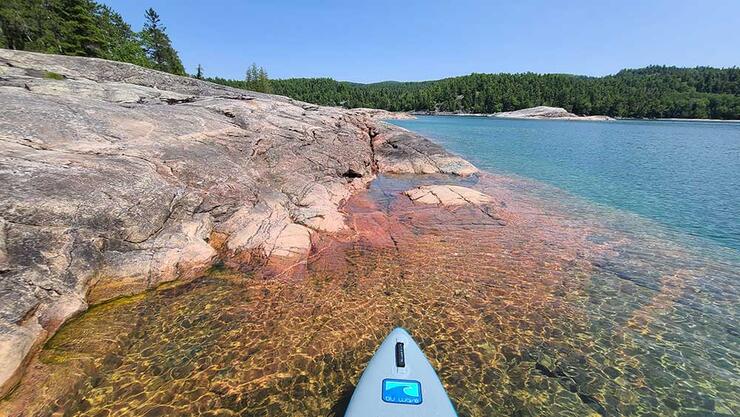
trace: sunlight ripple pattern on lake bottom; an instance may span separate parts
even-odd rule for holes
[[[520,416],[732,416],[740,412],[737,279],[740,264],[730,249],[712,256],[672,240],[669,232],[639,216],[590,204],[554,188],[521,179],[492,175],[459,181],[494,197],[493,216],[473,207],[450,209],[414,204],[400,192],[423,183],[450,183],[451,178],[380,177],[368,191],[352,198],[345,209],[357,233],[350,239],[318,236],[307,275],[298,279],[259,280],[234,271],[217,271],[199,281],[96,307],[61,330],[39,356],[47,370],[36,386],[59,387],[75,375],[82,375],[77,393],[52,400],[68,416],[157,416],[170,415],[341,416],[355,382],[380,341],[395,325],[407,327],[437,370],[461,416],[515,415]]]

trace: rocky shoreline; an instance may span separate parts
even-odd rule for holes
[[[471,328],[470,314],[483,305],[502,311],[488,311],[486,320],[498,322],[494,316],[523,318],[540,309],[527,301],[550,291],[535,271],[537,258],[559,263],[562,256],[572,263],[574,254],[549,243],[552,253],[543,253],[538,239],[550,240],[521,220],[519,194],[507,189],[506,179],[483,173],[467,178],[444,175],[377,175],[368,188],[352,194],[341,208],[348,228],[337,233],[315,232],[305,274],[291,274],[289,279],[259,279],[260,270],[245,273],[229,268],[213,268],[201,279],[172,281],[152,291],[99,304],[63,327],[35,356],[18,387],[0,405],[0,416],[55,415],[93,416],[98,415],[343,415],[343,392],[359,375],[381,332],[395,322],[431,339],[454,342],[432,350],[458,357],[471,347],[455,347],[461,333]],[[506,327],[497,330],[510,344],[501,342],[501,348],[527,343],[532,334]],[[575,242],[581,239],[551,224],[546,233]],[[538,282],[533,288],[505,291],[509,285],[531,279]],[[521,245],[524,240],[529,254],[511,257],[508,247]],[[490,290],[493,285],[518,302],[494,302],[503,292]],[[526,213],[543,214],[536,206],[526,203]],[[560,308],[546,304],[541,306],[552,314]],[[467,369],[477,362],[461,361]],[[471,414],[466,405],[460,403],[461,411]],[[473,269],[480,279],[470,279]],[[466,384],[452,384],[454,391]],[[446,335],[430,333],[445,329]]]
[[[472,175],[476,168],[422,137],[379,121],[394,114],[370,109],[347,110],[313,105],[283,97],[250,92],[106,60],[0,50],[0,99],[4,103],[0,131],[0,247],[0,397],[14,388],[33,354],[68,320],[94,304],[141,292],[169,281],[197,278],[217,263],[270,278],[291,276],[303,270],[317,233],[337,233],[347,228],[341,205],[356,191],[363,190],[376,175],[386,173]]]

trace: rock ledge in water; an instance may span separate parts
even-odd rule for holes
[[[487,204],[492,202],[491,197],[478,191],[466,187],[451,185],[430,185],[426,186],[421,186],[404,192],[404,194],[416,203],[438,205],[446,206],[475,205]]]

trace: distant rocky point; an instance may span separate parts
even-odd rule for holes
[[[615,119],[608,116],[599,115],[587,116],[580,116],[558,107],[540,106],[508,112],[501,112],[493,114],[493,117],[519,119],[547,119],[570,120],[603,121]]]

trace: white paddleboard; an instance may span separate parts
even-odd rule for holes
[[[344,417],[455,417],[456,413],[436,373],[418,346],[404,329],[396,328],[385,339],[372,358],[357,384]]]

